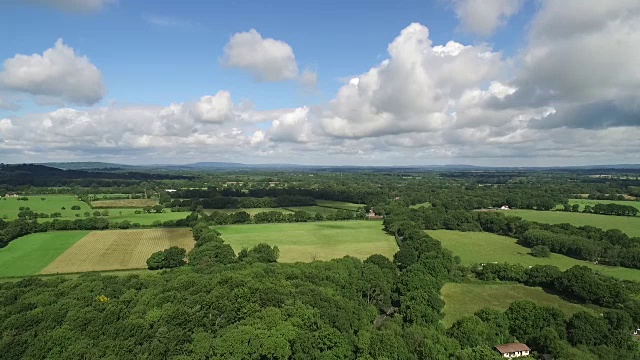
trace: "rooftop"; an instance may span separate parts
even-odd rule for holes
[[[526,345],[521,343],[511,343],[507,344],[497,345],[495,347],[499,352],[503,354],[508,353],[528,351],[532,350]]]

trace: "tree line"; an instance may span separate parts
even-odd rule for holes
[[[156,221],[150,226],[145,226],[125,220],[118,222],[110,221],[105,218],[95,216],[70,220],[55,219],[51,221],[39,222],[36,220],[18,219],[11,221],[6,221],[0,218],[0,248],[4,247],[14,240],[33,233],[52,231],[75,230],[95,230],[118,229],[124,229],[148,227],[187,227],[198,221],[198,213],[193,213],[188,215],[184,219],[161,221]]]
[[[607,215],[628,216],[636,216],[639,212],[638,208],[633,206],[627,205],[623,205],[613,203],[609,204],[597,204],[593,207],[589,207],[585,206],[584,213],[591,213]]]
[[[546,224],[524,220],[518,217],[505,216],[504,213],[487,211],[467,211],[459,210],[447,211],[441,208],[406,209],[395,206],[391,206],[386,208],[387,214],[385,221],[392,221],[396,218],[407,217],[419,225],[421,229],[433,230],[438,229],[465,231],[485,231],[518,239],[518,243],[529,248],[541,245],[547,247],[553,252],[565,255],[574,258],[609,265],[640,269],[640,237],[631,237],[619,230],[615,229],[605,230],[591,226],[575,226],[568,224]]]
[[[168,202],[164,202],[163,206],[174,210],[191,211],[196,211],[199,209],[227,209],[250,208],[271,208],[299,206],[311,206],[316,205],[316,200],[309,197],[293,195],[282,195],[277,197],[242,197],[220,196],[214,196],[207,198],[183,199],[175,199]]]

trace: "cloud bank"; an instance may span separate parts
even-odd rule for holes
[[[426,25],[415,23],[400,31],[387,48],[387,57],[341,86],[328,102],[287,109],[254,109],[248,102],[235,103],[229,90],[221,89],[186,102],[162,106],[113,104],[82,109],[66,106],[53,111],[17,116],[5,116],[0,122],[0,153],[6,159],[103,159],[128,162],[143,158],[145,163],[207,159],[264,163],[283,162],[321,164],[401,165],[418,164],[467,163],[490,165],[573,165],[589,163],[636,163],[640,152],[640,48],[640,4],[636,1],[593,1],[586,8],[580,0],[557,1],[543,0],[527,31],[521,50],[510,58],[486,44],[435,43]],[[103,97],[95,66],[61,42],[42,55],[13,57],[1,76],[6,87],[35,96],[53,96],[54,92],[66,103],[89,104]],[[313,84],[318,78],[299,69],[292,47],[281,41],[262,37],[256,30],[233,35],[224,50],[224,64],[249,72],[257,81],[297,80]],[[58,80],[68,64],[74,64],[76,81],[92,90],[76,92],[60,80],[55,92],[37,84],[49,84],[50,77]],[[481,32],[493,32],[514,11],[501,8],[476,28]],[[63,58],[51,70],[42,63],[48,51],[60,54],[51,59]],[[17,71],[13,69],[47,69],[42,72]]]

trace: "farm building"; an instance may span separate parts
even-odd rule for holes
[[[374,211],[372,207],[369,212],[366,214],[366,218],[370,220],[380,220],[384,218],[383,216],[379,215],[377,215]]]
[[[18,194],[13,192],[8,192],[10,193],[6,193],[5,196],[6,197],[15,198],[19,196]]]
[[[495,348],[501,355],[504,358],[515,358],[528,356],[531,350],[527,345],[520,343],[510,343],[508,344],[496,345]]]

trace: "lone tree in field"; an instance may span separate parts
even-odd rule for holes
[[[549,247],[542,245],[536,245],[538,246],[534,246],[531,250],[531,255],[535,256],[536,257],[549,257],[551,254]]]

